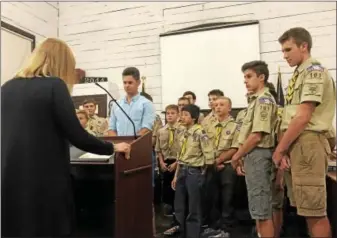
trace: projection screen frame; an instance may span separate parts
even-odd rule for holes
[[[36,44],[36,39],[35,35],[32,34],[26,31],[12,25],[1,20],[1,27],[9,31],[24,37],[30,40],[31,40],[31,50],[32,52],[35,48]]]

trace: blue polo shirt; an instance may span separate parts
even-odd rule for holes
[[[127,102],[127,98],[125,97],[117,101],[124,110],[127,113],[134,123],[136,128],[136,132],[143,128],[148,128],[146,129],[152,130],[154,124],[155,118],[155,112],[154,108],[153,103],[138,93],[137,95],[132,98],[130,104]],[[110,122],[109,129],[116,131],[118,136],[130,136],[134,135],[133,127],[131,123],[126,116],[122,111],[117,105],[113,104],[111,112]]]

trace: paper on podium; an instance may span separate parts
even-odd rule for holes
[[[101,155],[90,153],[86,153],[82,155],[78,158],[81,159],[108,159],[112,156],[110,155]]]

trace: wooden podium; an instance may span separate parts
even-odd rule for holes
[[[108,161],[81,161],[78,159],[71,161],[72,173],[74,183],[75,199],[77,213],[77,227],[80,227],[83,220],[80,216],[86,215],[86,220],[90,222],[98,221],[96,226],[83,225],[86,230],[76,234],[82,237],[108,237],[121,238],[130,237],[149,238],[153,237],[152,230],[152,202],[153,198],[152,175],[152,133],[148,133],[143,136],[136,139],[132,136],[110,137],[102,137],[103,140],[117,143],[126,142],[131,144],[131,152],[129,161],[125,159],[124,154],[116,153]]]

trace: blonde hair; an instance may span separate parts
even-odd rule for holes
[[[29,58],[26,64],[15,76],[16,78],[20,77],[22,78],[45,77],[58,77],[64,81],[67,85],[70,92],[71,92],[72,88],[76,81],[75,65],[76,65],[75,59],[73,53],[68,45],[64,41],[54,38],[48,38],[39,44],[39,45],[33,52]]]
[[[87,120],[89,120],[89,116],[87,112],[84,110],[82,110],[76,109],[76,114],[80,114],[84,115]]]
[[[221,96],[216,99],[218,100],[222,99],[223,100],[227,100],[231,109],[232,106],[232,102],[230,98],[225,96]]]

